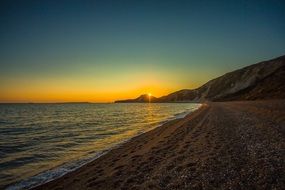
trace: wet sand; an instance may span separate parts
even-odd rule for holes
[[[153,130],[134,138],[128,142],[104,155],[92,162],[58,179],[35,188],[36,189],[125,189],[285,189],[285,100],[269,101],[227,102],[207,103],[198,110],[182,119],[175,120]]]

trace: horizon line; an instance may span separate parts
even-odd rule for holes
[[[0,102],[0,104],[90,104],[99,103],[97,104],[102,103],[102,104],[105,103],[115,103],[114,101],[106,102],[94,102],[82,101],[66,102],[62,101],[64,102]]]

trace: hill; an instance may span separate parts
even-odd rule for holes
[[[144,94],[140,96],[139,97],[134,99],[120,100],[115,101],[115,103],[138,103],[153,102],[157,102],[158,100],[159,99],[153,96],[149,96],[148,94]]]
[[[187,102],[191,101],[195,102],[208,101],[220,101],[243,100],[252,100],[275,99],[285,99],[285,56],[282,56],[271,60],[265,61],[248,66],[225,74],[215,79],[211,80],[205,84],[198,88],[194,89],[186,89],[174,92],[165,96],[158,98],[153,97],[150,102]],[[147,95],[143,95],[135,99],[115,101],[117,102],[149,102]]]

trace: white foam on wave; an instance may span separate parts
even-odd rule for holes
[[[48,170],[24,180],[21,181],[13,185],[8,186],[5,190],[14,190],[29,189],[49,182],[54,180],[83,166],[95,160],[109,152],[113,149],[120,147],[123,144],[144,133],[149,132],[147,131],[141,132],[143,131],[141,131],[136,135],[129,138],[120,142],[113,146],[105,150],[97,152],[86,157],[82,159],[64,164],[53,169]],[[168,122],[172,120],[184,118],[185,117],[189,114],[198,109],[203,105],[198,103],[197,107],[186,109],[186,111],[176,114],[169,118],[161,122],[153,128],[151,130],[155,128],[159,127]]]

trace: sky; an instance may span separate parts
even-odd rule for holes
[[[111,102],[118,99],[133,98],[149,92],[158,97],[177,90],[197,88],[204,83],[227,72],[258,62],[274,58],[285,54],[285,0],[225,1],[158,0],[130,1],[123,0],[63,1],[58,1],[1,0],[0,8],[0,102],[66,102],[77,101],[100,102]]]

